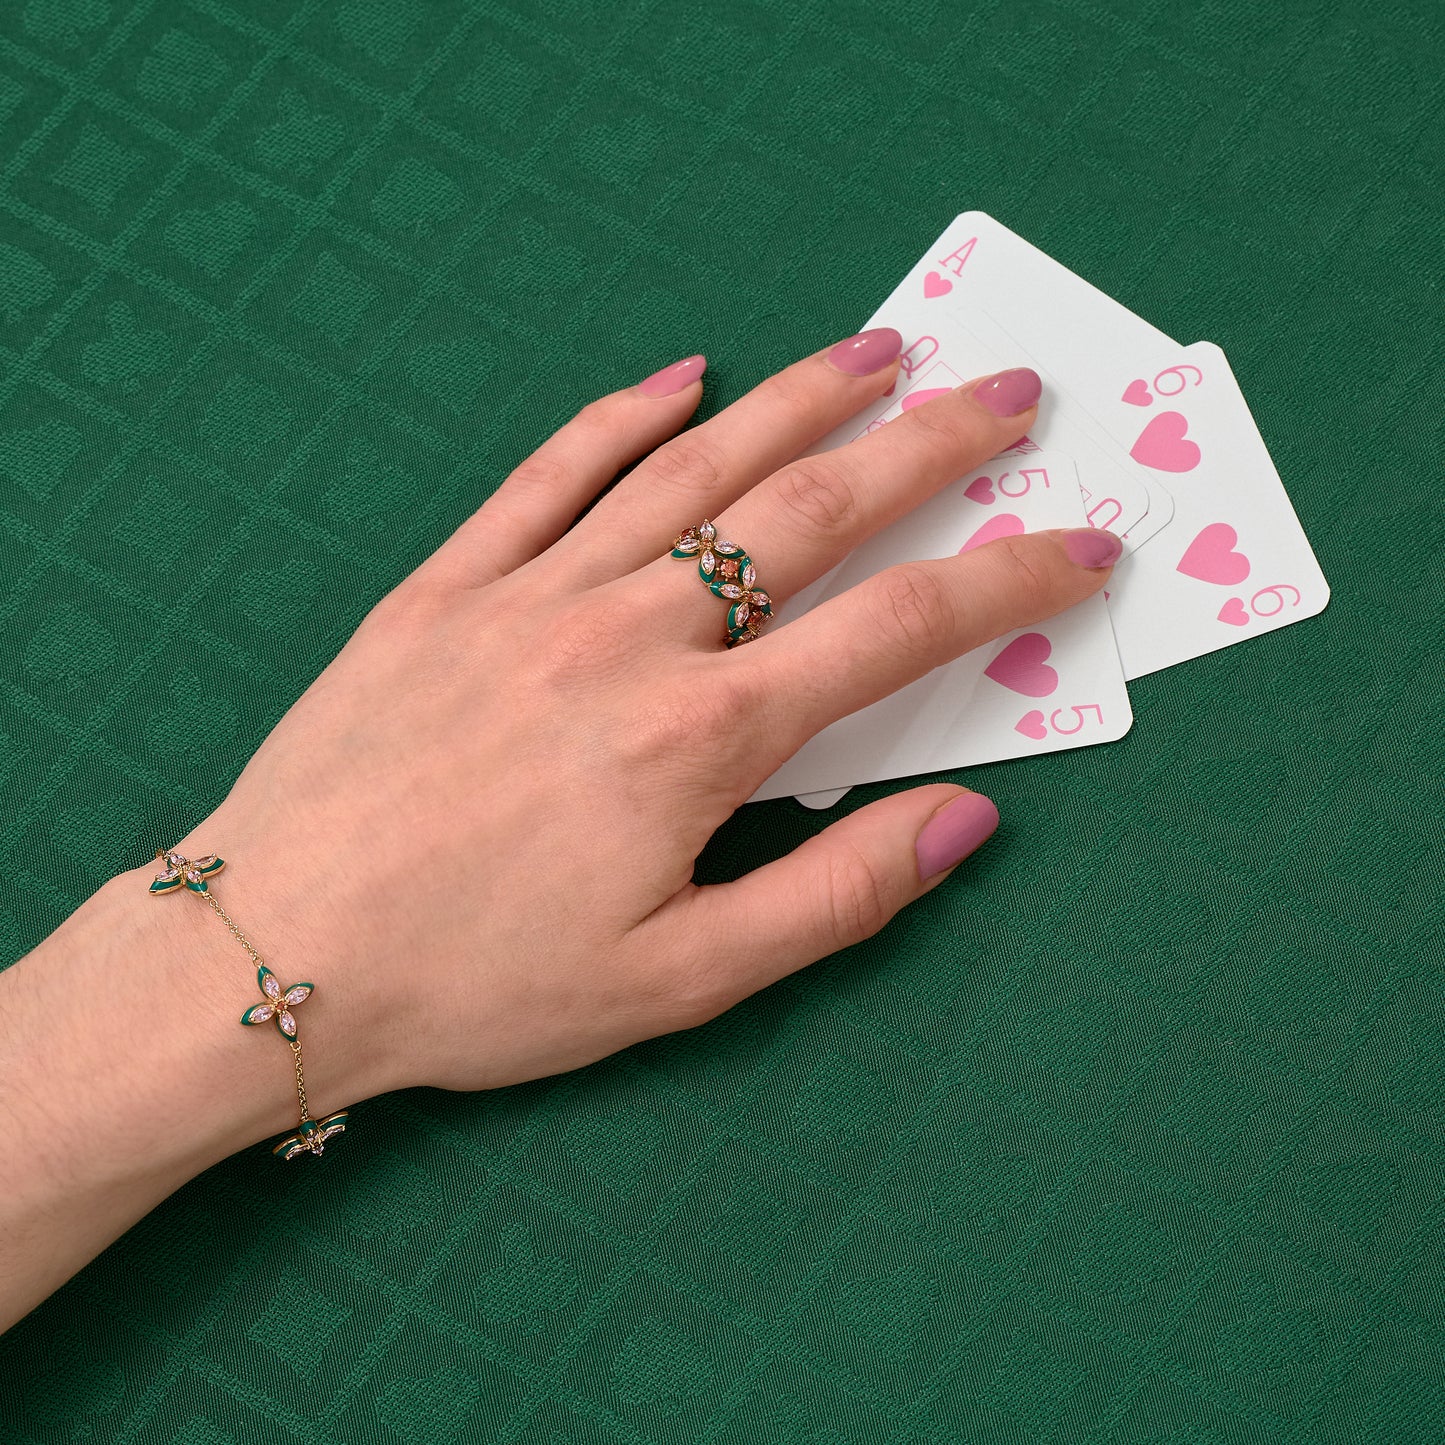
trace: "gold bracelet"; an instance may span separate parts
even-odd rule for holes
[[[284,988],[210,891],[207,880],[225,867],[224,860],[212,854],[191,861],[174,851],[158,849],[155,857],[165,865],[149,887],[151,895],[169,894],[184,888],[202,897],[246,950],[258,968],[257,978],[264,1000],[248,1008],[239,1021],[244,1025],[256,1025],[272,1020],[293,1052],[300,1113],[299,1129],[272,1148],[273,1154],[287,1160],[302,1153],[323,1154],[326,1139],[345,1130],[348,1114],[342,1110],[317,1121],[309,1115],[304,1083],[301,1043],[297,1035],[297,1024],[292,1011],[314,993],[314,985],[307,981]]]

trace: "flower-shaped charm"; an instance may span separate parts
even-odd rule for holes
[[[727,619],[727,638],[729,646],[756,639],[765,623],[773,616],[771,598],[767,592],[751,586],[752,566],[743,569],[748,582],[738,588],[737,598],[729,609]]]
[[[194,860],[186,858],[173,850],[169,852],[158,850],[156,857],[165,864],[148,889],[151,894],[169,893],[184,887],[201,894],[208,891],[207,878],[225,867],[224,860],[212,854]]]
[[[319,1121],[308,1119],[301,1122],[297,1132],[283,1140],[273,1148],[273,1154],[288,1160],[304,1152],[320,1155],[324,1152],[324,1141],[334,1135],[345,1130],[348,1115],[347,1111],[338,1111]]]
[[[274,1018],[279,1031],[289,1042],[296,1038],[297,1024],[290,1010],[305,1001],[313,991],[313,985],[308,982],[294,984],[283,991],[278,979],[264,964],[258,968],[258,982],[266,1000],[250,1008],[242,1015],[241,1023],[245,1025],[259,1024]]]
[[[670,556],[677,558],[694,558],[698,561],[700,577],[712,588],[720,564],[728,559],[745,559],[741,548],[733,542],[718,539],[715,525],[709,520],[705,520],[699,527],[686,529],[676,540]]]

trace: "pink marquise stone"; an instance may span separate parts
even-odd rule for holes
[[[267,996],[273,1000],[279,998],[281,991],[279,983],[274,975],[268,973],[264,979],[262,987]]]
[[[747,602],[739,603],[735,610],[734,617],[734,625],[737,626],[746,622],[750,614],[750,609]]]
[[[742,570],[741,579],[744,586],[750,589],[755,580],[756,574],[754,565],[750,562]]]
[[[295,1005],[303,1001],[308,997],[311,990],[305,987],[294,987],[286,993],[284,1001],[287,1005]]]
[[[731,555],[737,553],[740,549],[737,544],[729,540],[720,540],[715,543],[716,550],[726,555]]]
[[[283,1009],[280,1014],[280,1026],[283,1032],[289,1037],[294,1037],[296,1033],[296,1023],[294,1017],[287,1011]]]
[[[168,881],[179,876],[179,869],[173,866],[167,866],[158,876],[158,880],[163,881]]]
[[[249,1014],[251,1021],[256,1023],[267,1021],[273,1016],[275,1009],[269,1004],[261,1004],[253,1007]]]
[[[701,544],[699,539],[695,536],[680,538],[675,545],[675,549],[689,553],[696,552]]]
[[[710,543],[714,540],[717,534],[715,526],[709,521],[705,521],[699,528],[699,534],[703,540]]]
[[[706,576],[710,576],[714,570],[716,562],[715,554],[710,550],[701,553],[700,562],[700,570]]]

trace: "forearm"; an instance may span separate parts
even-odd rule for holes
[[[148,895],[153,865],[108,880],[58,930],[0,976],[0,1328],[9,1327],[182,1184],[237,1150],[294,1129],[299,1117],[291,1052],[273,1027],[241,1028],[242,1009],[260,1000],[252,962],[218,917],[195,894]],[[291,935],[273,914],[261,933],[253,932],[243,906],[253,896],[238,877],[228,909],[269,964],[286,977],[306,977],[318,985],[304,1017],[306,1084],[314,1116],[345,1107],[387,1085],[369,1072],[344,990],[325,987],[335,977],[334,954],[318,958],[315,933]],[[304,936],[306,957],[289,956]],[[283,1167],[262,1155],[256,1168]]]

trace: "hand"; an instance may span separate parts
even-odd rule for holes
[[[775,768],[822,728],[1004,632],[1049,617],[1097,591],[1118,548],[1105,534],[1053,532],[1004,539],[957,557],[894,567],[754,643],[724,648],[725,604],[701,585],[696,564],[667,556],[678,533],[708,516],[756,560],[760,585],[779,602],[820,576],[861,541],[1021,437],[1036,417],[1037,376],[1006,371],[929,402],[844,448],[794,461],[802,451],[889,389],[897,374],[898,333],[886,329],[850,339],[785,369],[706,423],[676,436],[701,397],[700,356],[590,404],[533,454],[439,550],[383,600],[257,751],[221,807],[175,846],[228,859],[215,888],[274,970],[318,984],[304,1016],[309,1082],[346,1035],[366,1055],[365,1087],[491,1088],[571,1069],[648,1037],[702,1023],[779,977],[874,933],[991,832],[998,815],[987,800],[946,783],[905,790],[846,815],[790,854],[724,886],[694,886],[693,863],[714,831]],[[638,456],[647,457],[574,525],[578,512]],[[328,1110],[355,1098],[321,1097]]]
[[[213,892],[283,981],[316,984],[301,1017],[309,1107],[316,1118],[397,1086],[490,1087],[569,1070],[646,1037],[702,1023],[780,976],[871,934],[984,840],[998,820],[989,800],[947,783],[906,790],[850,813],[791,853],[723,886],[695,887],[692,864],[716,827],[817,730],[994,637],[1068,608],[1103,585],[1118,544],[1088,529],[1008,538],[956,557],[892,568],[745,647],[723,647],[725,604],[700,584],[697,565],[667,555],[681,530],[709,516],[758,561],[761,585],[780,601],[821,575],[862,540],[1019,438],[1034,420],[1039,378],[1027,370],[1002,373],[926,403],[844,449],[793,459],[892,385],[900,337],[886,329],[852,338],[785,370],[705,424],[675,437],[700,398],[701,356],[590,405],[531,456],[424,565],[388,595],[262,744],[221,806],[174,847],[227,859]],[[154,863],[111,877],[40,946],[0,974],[0,1330],[24,1313],[168,1194],[227,1154],[295,1127],[297,1103],[289,1057],[274,1036],[237,1026],[240,1010],[257,999],[242,949],[194,895],[148,897]],[[573,525],[578,512],[639,455],[647,458]]]

